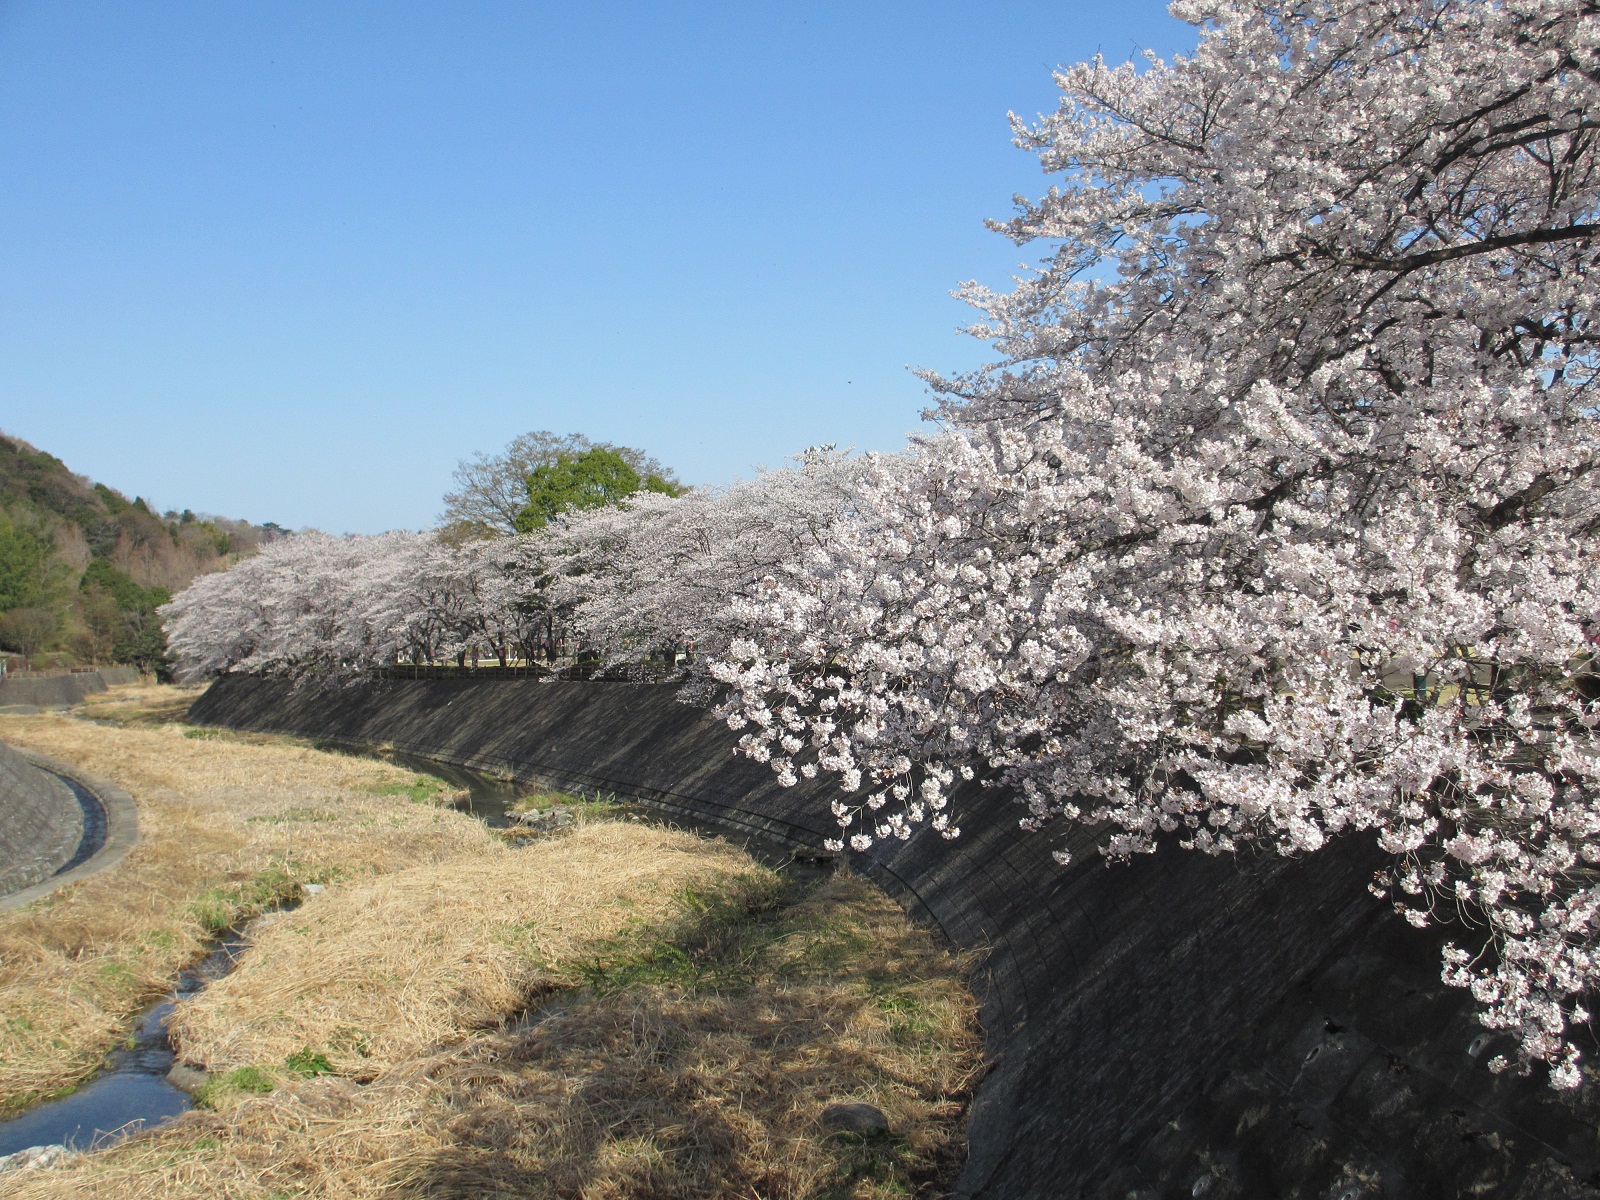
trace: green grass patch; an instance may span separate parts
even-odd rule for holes
[[[243,1095],[270,1093],[276,1087],[275,1082],[269,1073],[261,1068],[253,1066],[246,1066],[211,1076],[204,1084],[193,1093],[194,1104],[198,1107],[214,1109],[230,1098]]]
[[[831,1135],[833,1140],[852,1147],[853,1151],[842,1165],[838,1174],[818,1195],[817,1200],[851,1200],[870,1194],[874,1199],[915,1195],[910,1180],[919,1164],[918,1157],[904,1138],[889,1134],[880,1134],[870,1137],[842,1132]]]
[[[227,738],[230,734],[228,730],[206,727],[188,727],[183,732],[183,737],[194,740],[219,740]]]
[[[369,787],[372,793],[383,796],[403,797],[410,803],[450,803],[460,791],[442,779],[415,774],[410,781],[398,781]]]
[[[113,986],[121,986],[131,983],[135,977],[132,970],[125,962],[112,958],[102,961],[96,968],[96,972],[102,981]]]
[[[13,1096],[0,1104],[0,1120],[14,1116],[35,1105],[65,1098],[75,1093],[81,1084],[73,1083],[51,1091],[24,1092]]]
[[[888,1019],[891,1036],[900,1045],[915,1045],[926,1041],[935,1036],[936,1031],[933,1025],[926,1017],[924,1004],[915,996],[900,993],[877,998],[877,1003]]]
[[[189,903],[188,911],[209,935],[216,936],[268,909],[299,898],[300,881],[282,867],[271,867],[255,874],[250,879],[207,889]]]
[[[839,970],[859,957],[872,946],[871,938],[859,928],[846,923],[825,923],[796,931],[798,953],[791,968],[791,973],[806,974],[830,974]]]
[[[677,896],[680,917],[662,926],[641,925],[601,945],[598,953],[575,964],[580,980],[599,995],[613,994],[639,984],[666,984],[691,992],[738,990],[748,986],[757,973],[762,955],[783,932],[782,910],[797,897],[794,885],[772,870],[760,869],[743,873],[715,887],[686,889]]]
[[[313,1077],[334,1073],[334,1068],[326,1056],[308,1046],[288,1056],[284,1064],[289,1071],[302,1077]]]

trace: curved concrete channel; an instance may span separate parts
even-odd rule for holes
[[[23,907],[61,888],[117,865],[138,839],[137,808],[126,791],[51,757],[0,744],[0,912]]]

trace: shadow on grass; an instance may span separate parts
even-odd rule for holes
[[[485,1038],[429,1074],[436,1099],[429,1119],[443,1145],[406,1163],[395,1193],[408,1197],[763,1197],[878,1198],[945,1195],[965,1156],[962,1129],[977,1057],[970,1010],[940,952],[859,880],[843,877],[825,883],[797,904],[785,905],[784,882],[754,875],[730,889],[691,897],[686,917],[669,930],[636,929],[583,967],[584,990],[556,998],[531,1029]],[[822,1108],[839,1099],[866,1100],[887,1112],[894,1134],[872,1138],[830,1132],[819,1122]]]

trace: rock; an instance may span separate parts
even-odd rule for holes
[[[202,1069],[180,1063],[173,1066],[166,1076],[167,1082],[183,1091],[192,1093],[205,1084],[209,1078],[209,1073]]]
[[[68,1151],[64,1145],[55,1144],[30,1147],[6,1156],[0,1156],[0,1173],[41,1169],[59,1166],[65,1161]]]
[[[517,814],[516,819],[522,828],[536,832],[548,832],[571,827],[576,823],[576,818],[568,806],[556,805],[547,810],[533,809]]]
[[[867,1136],[890,1133],[889,1123],[885,1114],[875,1106],[860,1102],[836,1102],[825,1107],[821,1115],[822,1123],[833,1130]]]
[[[300,890],[304,896],[313,896],[326,891],[326,885],[311,883],[301,884]]]

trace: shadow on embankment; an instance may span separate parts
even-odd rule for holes
[[[969,1158],[956,1194],[1011,1199],[1026,1197],[1422,1197],[1469,1194],[1525,1200],[1600,1196],[1600,1147],[1593,1090],[1559,1097],[1537,1080],[1491,1075],[1483,1064],[1493,1055],[1470,1018],[1470,997],[1438,982],[1437,940],[1408,929],[1365,892],[1377,853],[1354,839],[1301,861],[1271,857],[1216,859],[1170,850],[1107,870],[1086,830],[1068,838],[1074,864],[1058,868],[1045,839],[1021,832],[1002,797],[973,788],[955,797],[964,835],[950,844],[926,832],[852,856],[852,863],[960,948],[986,950],[977,981],[990,1068],[972,1107]],[[192,721],[394,750],[568,791],[619,793],[665,812],[816,853],[832,831],[825,781],[783,790],[766,769],[731,755],[735,737],[704,712],[676,703],[670,686],[454,680],[391,681],[325,689],[226,675],[193,705]],[[449,1195],[447,1163],[435,1183]]]

